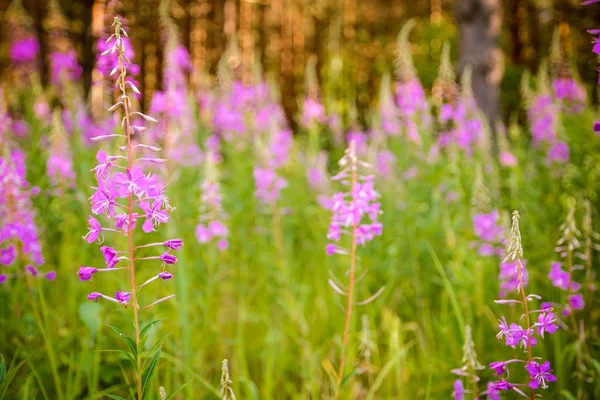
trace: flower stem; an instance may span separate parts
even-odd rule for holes
[[[531,325],[530,316],[527,298],[524,287],[523,274],[523,266],[520,258],[517,258],[517,265],[518,271],[517,271],[520,289],[522,295],[524,308],[525,308],[526,325],[527,331],[527,344],[528,364],[532,362],[531,334]],[[535,400],[535,394],[533,390],[534,389],[530,389],[531,396],[531,400]]]
[[[133,235],[133,229],[128,229],[129,256],[130,264],[130,278],[132,297],[132,306],[134,317],[135,336],[136,348],[136,362],[137,396],[138,400],[142,400],[142,384],[141,380],[142,374],[141,368],[140,345],[140,335],[138,311],[137,290],[135,280],[134,254]],[[123,106],[125,117],[125,128],[127,140],[127,154],[128,170],[132,170],[132,154],[131,135],[132,131],[130,126],[129,111],[129,98],[127,97],[125,84],[126,70],[123,61],[123,47],[119,45],[119,57],[120,81],[120,86],[123,97]],[[128,199],[128,211],[129,227],[133,227],[133,193],[130,192]]]
[[[348,342],[348,338],[350,326],[355,282],[356,246],[358,224],[357,220],[353,221],[352,240],[350,256],[351,256],[349,276],[348,297],[348,301],[346,311],[344,331],[343,335],[342,350],[338,375],[338,389],[336,397],[338,399],[341,389],[341,385],[343,378]],[[352,178],[351,193],[353,193],[357,184],[357,173],[355,161],[352,160],[353,165],[351,165],[352,173]]]

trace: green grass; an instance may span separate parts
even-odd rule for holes
[[[566,197],[592,200],[596,228],[599,224],[600,142],[591,131],[592,112],[578,116],[567,116],[562,119],[563,133],[571,148],[571,162],[560,171],[546,167],[542,154],[529,146],[526,131],[512,143],[521,164],[516,168],[501,168],[484,153],[453,159],[443,154],[436,163],[427,163],[419,150],[392,137],[387,144],[399,160],[395,180],[377,180],[382,202],[384,234],[359,250],[357,275],[369,270],[356,288],[357,302],[366,299],[384,285],[383,295],[367,305],[356,307],[352,317],[347,366],[354,373],[344,384],[341,398],[388,399],[448,399],[455,378],[449,370],[460,366],[466,325],[471,325],[479,360],[484,364],[521,355],[495,340],[497,318],[502,315],[518,320],[518,312],[494,303],[498,290],[498,257],[481,257],[472,247],[473,186],[476,165],[482,166],[491,206],[505,212],[520,210],[523,242],[530,278],[529,291],[558,302],[561,294],[548,283],[547,275],[566,210]],[[175,280],[155,285],[140,293],[142,305],[174,292],[178,297],[141,313],[141,324],[165,317],[150,333],[143,350],[145,355],[164,337],[161,356],[147,398],[158,399],[159,385],[169,393],[186,384],[176,399],[219,399],[222,360],[228,358],[233,389],[239,399],[330,399],[337,388],[332,373],[339,364],[345,300],[328,286],[329,270],[344,282],[348,259],[340,256],[326,257],[324,249],[330,213],[317,204],[317,195],[306,186],[305,141],[303,136],[296,139],[290,162],[280,172],[289,182],[278,205],[281,216],[280,232],[274,232],[273,215],[260,209],[253,195],[253,152],[226,145],[222,170],[224,208],[229,215],[230,245],[226,252],[219,252],[214,245],[199,245],[195,238],[203,168],[184,168],[171,161],[164,172],[174,177],[167,187],[172,205],[177,207],[168,226],[148,236],[148,242],[180,237],[186,242],[173,269]],[[89,245],[80,238],[85,233],[95,148],[73,147],[78,186],[56,197],[45,173],[45,150],[42,141],[48,127],[31,117],[32,139],[17,143],[27,152],[28,179],[44,193],[34,199],[47,268],[59,271],[56,282],[35,281],[30,291],[23,280],[0,287],[0,349],[8,370],[0,389],[2,399],[101,399],[110,394],[127,398],[135,385],[133,372],[123,355],[113,350],[126,350],[121,340],[108,328],[109,323],[132,335],[131,310],[108,303],[90,303],[85,296],[92,290],[108,293],[127,288],[127,278],[117,273],[101,275],[91,284],[77,280],[78,265],[100,266],[103,261],[97,245]],[[597,298],[579,316],[588,328],[588,352],[578,349],[573,335],[562,329],[535,348],[536,354],[551,361],[559,380],[543,394],[548,398],[591,398],[600,397]],[[586,381],[577,380],[573,374],[578,353],[584,360]],[[140,281],[156,273],[157,268],[148,263],[138,266]],[[417,179],[404,180],[401,173],[412,166],[419,168]],[[334,163],[342,149],[332,149],[331,173],[338,168]],[[456,201],[446,202],[445,195],[450,190],[458,194]],[[488,368],[480,373],[483,383],[493,378]],[[124,239],[109,239],[116,249],[125,245]],[[199,143],[207,133],[203,127],[196,136]],[[281,233],[281,249],[276,244],[275,235]],[[524,378],[517,372],[511,379]]]

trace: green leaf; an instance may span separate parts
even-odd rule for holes
[[[343,378],[340,384],[340,386],[344,386],[346,382],[354,376],[359,373],[360,369],[361,368],[357,367],[350,373]]]
[[[110,328],[122,337],[126,343],[134,359],[137,357],[137,347],[135,342],[127,335],[119,329],[114,326],[110,325],[107,326]]]
[[[162,320],[166,320],[168,318],[164,318],[160,319],[154,320],[146,324],[140,331],[140,339],[144,339],[147,335],[152,327],[158,323],[164,321]]]
[[[564,389],[563,388],[560,392],[563,397],[568,400],[576,400],[574,396],[571,393]]]
[[[38,351],[34,350],[29,356],[17,364],[16,367],[12,368],[9,367],[9,370],[6,378],[6,382],[3,384],[4,388],[1,395],[0,396],[0,400],[3,399],[9,385],[12,380],[20,368]]]
[[[0,367],[0,385],[2,384],[6,377],[6,368],[5,361],[2,355],[0,355],[1,360]]]
[[[144,371],[142,375],[142,399],[145,399],[150,387],[150,383],[155,371],[158,364],[158,359],[159,361],[162,345],[162,343],[154,353],[148,365]]]
[[[126,399],[120,396],[112,394],[106,394],[105,396],[112,399],[117,400],[126,400]]]
[[[176,395],[183,389],[191,383],[191,381],[189,381],[181,386],[173,392],[166,397],[165,400],[169,400],[173,399],[175,395]]]

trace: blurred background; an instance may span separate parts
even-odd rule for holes
[[[535,71],[541,62],[549,57],[553,34],[558,31],[561,49],[572,67],[570,72],[591,86],[595,81],[594,54],[589,51],[591,38],[586,32],[600,19],[599,7],[579,7],[580,0],[425,0],[412,2],[343,0],[279,0],[243,1],[141,0],[121,1],[95,0],[0,0],[0,17],[4,22],[0,44],[0,68],[6,76],[10,71],[9,50],[12,42],[22,35],[35,34],[40,44],[38,66],[42,83],[49,81],[49,55],[56,44],[56,30],[71,38],[82,68],[83,86],[86,94],[92,94],[97,39],[105,36],[116,11],[125,18],[132,32],[132,45],[136,49],[134,62],[140,66],[139,79],[143,106],[147,106],[155,90],[163,88],[162,70],[165,33],[164,17],[167,13],[176,24],[182,43],[189,51],[193,69],[190,79],[195,89],[208,88],[215,84],[218,63],[226,50],[237,43],[237,50],[226,60],[244,82],[251,81],[255,64],[260,63],[265,73],[278,83],[287,115],[292,116],[299,108],[298,98],[303,95],[306,67],[311,57],[315,57],[319,81],[323,82],[323,94],[326,102],[343,101],[337,108],[347,109],[349,101],[355,104],[360,116],[377,97],[377,89],[382,73],[395,71],[396,39],[401,26],[412,17],[417,23],[411,34],[411,47],[417,72],[425,88],[430,88],[437,74],[442,46],[448,40],[451,44],[452,58],[460,68],[464,63],[485,64],[485,68],[496,70],[492,85],[501,85],[501,111],[504,118],[519,107],[518,85],[522,72],[527,69]],[[29,17],[17,12],[20,2]],[[591,90],[591,97],[597,102],[597,90]],[[486,89],[476,88],[476,97]],[[10,9],[11,2],[14,10],[12,19]],[[501,54],[491,54],[495,48]]]
[[[111,71],[118,62],[113,52],[102,57],[115,15],[122,15],[128,35],[126,54],[131,60],[126,76],[142,93],[131,97],[132,107],[158,119],[132,143],[156,146],[141,154],[162,158],[143,171],[155,173],[165,182],[171,206],[169,224],[145,234],[135,229],[136,244],[182,238],[185,244],[169,269],[174,279],[155,282],[141,293],[142,304],[177,294],[143,313],[142,321],[160,320],[144,343],[144,355],[163,342],[161,356],[148,399],[161,399],[159,386],[171,392],[185,386],[176,399],[223,399],[221,360],[228,358],[233,390],[240,399],[335,399],[345,317],[348,258],[330,251],[344,253],[350,237],[331,235],[333,195],[348,189],[332,177],[340,172],[338,161],[353,140],[360,159],[369,164],[382,213],[365,246],[359,246],[357,304],[352,315],[345,381],[340,399],[449,399],[459,382],[469,386],[467,400],[482,396],[498,378],[488,365],[524,355],[497,340],[499,317],[520,322],[521,310],[493,300],[515,298],[518,281],[513,263],[503,261],[513,210],[519,209],[526,264],[526,288],[556,308],[558,332],[540,339],[534,355],[550,361],[557,379],[543,394],[545,399],[600,399],[600,299],[597,295],[600,230],[600,142],[598,118],[598,45],[587,30],[599,27],[600,5],[580,6],[579,0],[258,0],[254,1],[128,0],[0,0],[0,265],[0,399],[72,400],[135,397],[135,374],[121,350],[127,348],[108,323],[132,334],[132,307],[87,299],[91,290],[109,294],[132,289],[123,272],[97,274],[92,283],[76,275],[81,266],[105,268],[100,246],[84,241],[91,214],[116,231],[106,235],[106,245],[126,249],[124,218],[116,219],[92,197],[105,195],[92,171],[104,153],[119,154],[123,136],[111,141],[94,140],[121,132],[121,109],[108,111],[117,96]],[[159,270],[158,247],[140,248],[152,260],[135,268],[138,282],[155,277]],[[527,372],[514,362],[509,379],[528,384]],[[29,233],[17,235],[13,223]]]

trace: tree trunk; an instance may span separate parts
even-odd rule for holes
[[[455,14],[458,23],[460,46],[460,56],[458,68],[460,74],[466,65],[472,65],[472,87],[475,99],[487,118],[493,133],[495,122],[500,115],[499,95],[500,83],[503,72],[503,58],[502,53],[498,46],[498,39],[501,23],[501,9],[500,0],[456,0]]]

